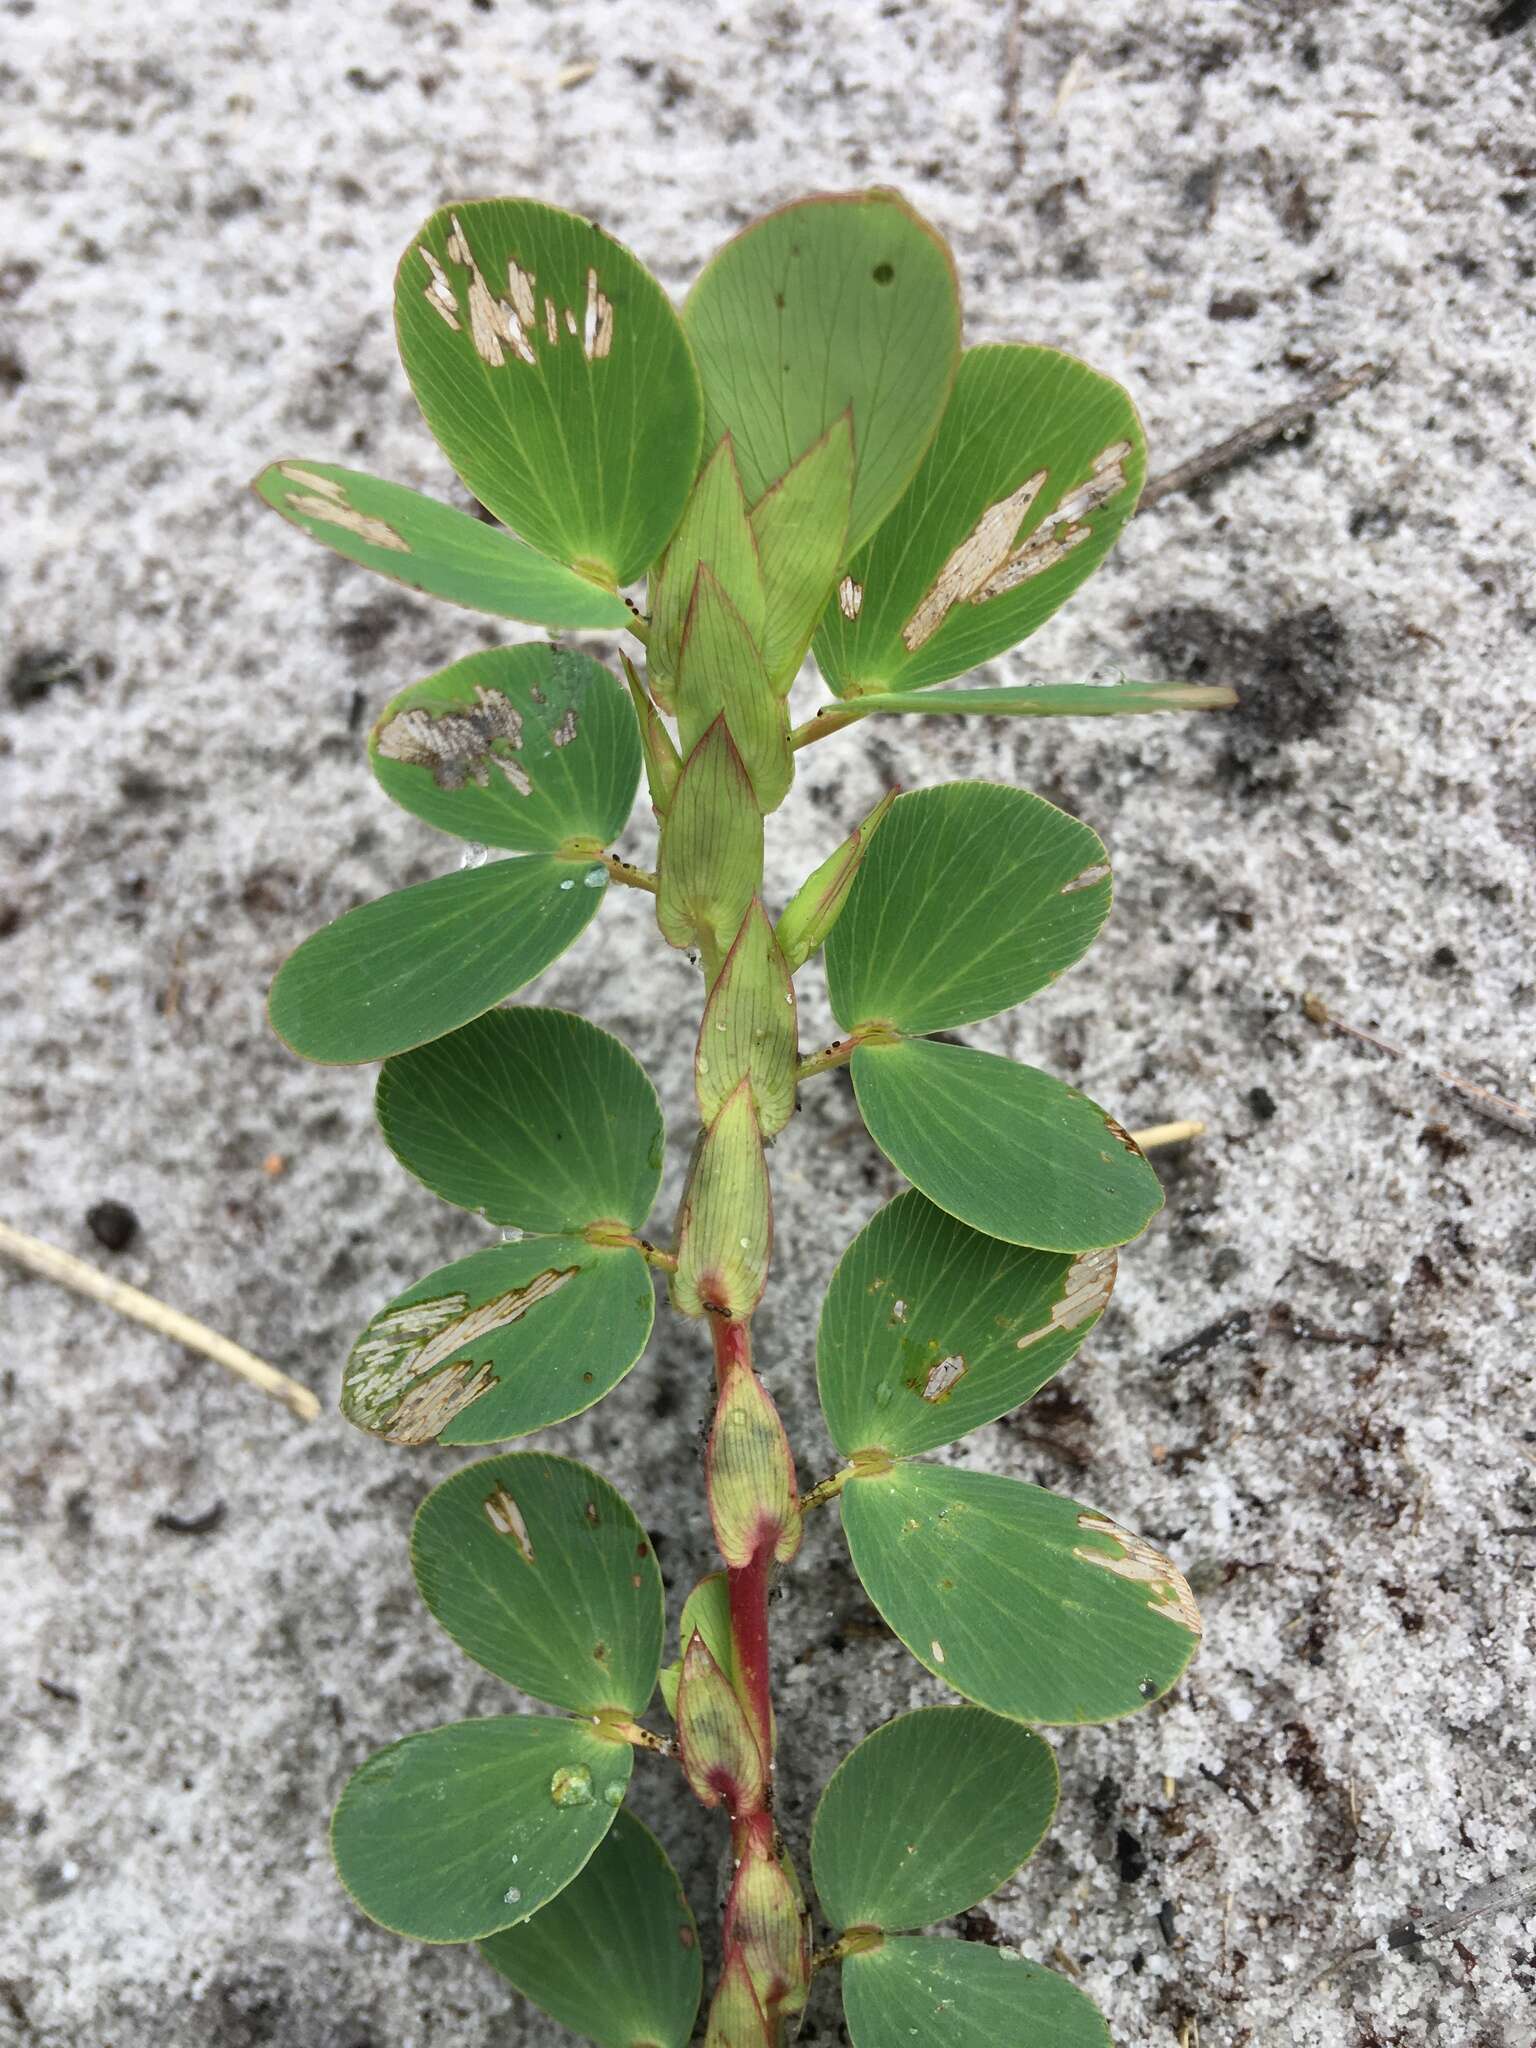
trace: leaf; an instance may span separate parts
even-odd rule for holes
[[[830,711],[840,709],[845,719],[852,708],[860,716],[885,713],[970,714],[1033,716],[1119,716],[1229,708],[1237,702],[1237,693],[1227,686],[1125,682],[1101,685],[1041,684],[924,691],[873,692],[860,695],[844,707],[822,707]]]
[[[685,1601],[679,1623],[679,1652],[685,1650],[695,1630],[700,1634],[713,1660],[725,1676],[734,1684],[734,1653],[731,1629],[728,1582],[725,1573],[715,1571],[701,1579]],[[668,1713],[676,1718],[676,1703],[681,1664],[681,1653],[676,1663],[662,1668],[659,1683]]]
[[[580,935],[595,914],[607,883],[606,870],[586,860],[570,862],[539,854],[451,873],[362,905],[320,929],[291,954],[273,982],[268,1005],[271,1026],[290,1049],[313,1062],[360,1064],[415,1048],[466,1025],[542,972]]]
[[[469,657],[408,688],[388,704],[369,737],[369,761],[381,786],[402,808],[465,840],[521,851],[557,853],[571,841],[590,840],[593,852],[619,835],[632,809],[641,771],[640,736],[623,688],[602,665],[582,653],[543,645],[494,649]]]
[[[633,1750],[563,1718],[511,1716],[462,1722],[407,1737],[370,1757],[349,1779],[332,1818],[331,1845],[342,1881],[364,1913],[395,1933],[435,1944],[477,1940],[528,1919],[578,1875],[612,1825],[632,1772]]]
[[[822,1307],[817,1344],[818,1386],[828,1430],[845,1457],[876,1448],[904,1456],[946,1445],[1024,1403],[1073,1356],[1103,1311],[1115,1280],[1116,1260],[1112,1250],[1073,1254],[1026,1249],[973,1231],[910,1189],[881,1209],[843,1254]]]
[[[750,1812],[759,1806],[764,1794],[764,1761],[755,1734],[733,1685],[706,1645],[700,1632],[684,1641],[676,1703],[679,1751],[688,1784],[701,1804],[710,1809],[724,1800],[733,1813]]]
[[[751,530],[756,542],[765,602],[761,642],[766,670],[781,695],[786,694],[799,670],[845,554],[853,475],[852,419],[845,413],[764,495],[751,511]]]
[[[748,1081],[761,1132],[770,1139],[787,1124],[794,1110],[797,1045],[797,1015],[791,978],[760,900],[755,898],[706,1002],[695,1061],[695,1087],[702,1123],[710,1125],[743,1080]]]
[[[780,916],[775,934],[792,975],[822,946],[842,911],[872,837],[888,815],[898,793],[890,790],[831,856],[806,878]]]
[[[755,1371],[748,1364],[734,1364],[720,1390],[706,1455],[708,1502],[718,1550],[729,1567],[744,1570],[770,1541],[777,1559],[786,1563],[799,1549],[802,1521],[793,1459],[781,1419]]]
[[[1112,890],[1106,850],[1091,829],[1037,796],[991,784],[965,781],[899,796],[867,856],[826,948],[832,1010],[846,1030],[876,1020],[916,1035],[974,1022],[1022,1002],[1054,980],[1086,951],[1108,914]]]
[[[342,1412],[355,1425],[399,1444],[481,1445],[518,1437],[580,1413],[607,1395],[644,1351],[654,1317],[654,1291],[645,1261],[633,1248],[593,1245],[578,1237],[544,1237],[482,1250],[426,1276],[374,1317],[352,1348],[343,1379]]]
[[[786,707],[772,687],[749,628],[706,564],[699,567],[686,623],[675,684],[680,743],[685,754],[690,753],[716,718],[722,715],[751,782],[757,808],[767,815],[783,801],[794,775]]]
[[[862,1925],[891,1931],[928,1926],[970,1908],[1006,1882],[1034,1851],[1054,1815],[1058,1794],[1058,1770],[1049,1745],[1017,1724],[969,1706],[923,1708],[890,1721],[863,1740],[838,1766],[816,1808],[811,1849],[814,1880],[825,1917],[838,1930]]]
[[[1085,1251],[1125,1243],[1139,1234],[1163,1204],[1157,1177],[1127,1133],[1091,1100],[1051,1076],[993,1054],[922,1038],[885,1046],[861,1045],[851,1063],[855,1091],[869,1134],[894,1165],[938,1206],[986,1235],[1046,1250]]]
[[[623,600],[530,548],[510,534],[407,488],[351,469],[305,459],[271,464],[253,480],[252,488],[263,501],[305,533],[346,558],[410,588],[485,613],[557,628],[625,627],[632,621]]]
[[[649,1831],[625,1808],[578,1877],[534,1917],[481,1943],[481,1953],[514,1987],[562,2025],[608,2048],[686,2048],[701,1998],[702,1972],[696,1923],[672,1864]]]
[[[712,975],[737,933],[758,888],[762,874],[763,824],[747,773],[722,717],[711,726],[685,761],[660,835],[657,918],[664,937],[675,947],[701,946]]]
[[[1145,443],[1135,408],[1122,387],[1067,355],[1042,347],[1003,344],[970,348],[962,357],[947,408],[909,490],[873,539],[849,562],[847,580],[825,613],[814,647],[819,666],[839,696],[880,689],[918,689],[972,669],[1025,639],[1068,598],[1102,560],[1134,508],[1145,473]]]
[[[646,650],[648,677],[661,702],[670,709],[687,619],[700,566],[707,565],[754,642],[763,632],[764,590],[757,549],[729,436],[722,438],[694,485],[678,528],[652,581],[648,596],[650,615]]]
[[[748,501],[754,505],[846,412],[852,414],[856,466],[846,547],[855,549],[879,526],[910,482],[942,414],[958,361],[960,315],[953,263],[945,242],[892,191],[872,191],[807,199],[770,214],[728,242],[698,277],[682,314],[703,385],[709,445],[729,431]]]
[[[610,591],[646,572],[676,525],[695,472],[700,441],[699,383],[676,315],[663,290],[632,254],[587,220],[527,199],[465,202],[434,213],[413,240],[396,275],[396,324],[402,360],[427,424],[472,493],[534,548],[572,566]]]
[[[904,1937],[848,1958],[843,1965],[843,2000],[853,2048],[1112,2048],[1108,2028],[1093,2003],[1062,1976],[988,1944],[930,1937]]]
[[[524,1452],[477,1461],[445,1480],[424,1501],[413,1524],[411,1552],[418,1587],[429,1610],[468,1657],[531,1696],[585,1717],[615,1708],[632,1717],[644,1711],[654,1690],[665,1624],[661,1576],[647,1535],[620,1494],[584,1465],[542,1453]]]
[[[711,2005],[704,2048],[765,2048],[773,2039],[769,2024],[758,2001],[744,1954],[738,1949],[731,1952],[725,1959]]]
[[[1199,1616],[1185,1581],[1168,1559],[1111,1521],[1061,1496],[1006,1476],[904,1461],[877,1475],[851,1477],[840,1494],[844,1529],[856,1570],[877,1609],[919,1662],[967,1698],[999,1715],[1051,1725],[1106,1721],[1130,1713],[1168,1690],[1190,1663],[1200,1638]]]
[[[683,764],[672,737],[658,713],[633,663],[626,654],[620,654],[631,699],[639,725],[647,778],[653,807],[658,818],[666,817]]]
[[[749,1082],[743,1081],[701,1136],[679,1210],[676,1270],[670,1279],[673,1307],[682,1315],[721,1314],[738,1318],[749,1317],[764,1292],[772,1245],[771,1192]]]
[[[380,1076],[375,1107],[386,1141],[404,1167],[444,1200],[481,1213],[492,1223],[543,1232],[578,1232],[599,1221],[637,1229],[648,1215],[660,1181],[664,1136],[660,1104],[644,1070],[618,1039],[578,1016],[555,1009],[521,1007],[491,1012],[444,1040],[389,1061]]]

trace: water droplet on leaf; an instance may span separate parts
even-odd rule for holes
[[[488,848],[483,844],[472,842],[465,846],[461,853],[459,866],[461,870],[478,868],[486,863],[488,856]]]
[[[563,1808],[593,1805],[595,1797],[591,1772],[585,1765],[561,1766],[551,1777],[550,1796],[554,1804]]]

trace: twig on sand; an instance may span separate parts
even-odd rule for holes
[[[1177,1120],[1149,1127],[1129,1133],[1142,1151],[1182,1143],[1203,1135],[1206,1130],[1205,1122],[1198,1120]]]
[[[214,1361],[285,1404],[301,1420],[312,1423],[319,1415],[319,1401],[312,1391],[212,1329],[135,1288],[103,1274],[75,1256],[0,1222],[0,1252],[34,1273],[98,1301]]]
[[[1171,495],[1191,489],[1207,477],[1231,467],[1310,421],[1315,414],[1378,379],[1382,373],[1377,365],[1369,363],[1307,395],[1270,412],[1211,447],[1147,482],[1136,509],[1141,515]]]
[[[1389,1041],[1370,1030],[1347,1023],[1333,1015],[1319,996],[1309,993],[1302,997],[1303,1014],[1314,1024],[1366,1044],[1396,1060],[1402,1060],[1451,1089],[1476,1113],[1495,1123],[1529,1137],[1536,1137],[1536,1109],[1520,1104]]]

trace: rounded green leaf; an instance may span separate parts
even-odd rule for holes
[[[564,2026],[606,2048],[687,2048],[703,1988],[696,1922],[672,1865],[651,1833],[625,1809],[594,1855],[574,1881],[533,1918],[482,1943],[482,1955],[519,1991]]]
[[[1135,507],[1145,473],[1145,439],[1131,398],[1112,380],[1054,349],[1005,343],[971,348],[963,356],[942,422],[906,495],[857,557],[824,614],[814,645],[817,662],[838,694],[923,687],[966,672],[1015,645],[1037,629],[1097,567]]]
[[[924,1927],[963,1911],[992,1893],[1026,1861],[1041,1840],[1057,1806],[1059,1774],[1049,1744],[1017,1724],[972,1706],[922,1708],[885,1724],[863,1740],[834,1772],[816,1809],[811,1848],[814,1882],[826,1919],[838,1930],[864,1925],[890,1931]]]
[[[491,1011],[443,1040],[388,1061],[379,1077],[375,1108],[386,1141],[406,1169],[446,1201],[482,1214],[490,1222],[536,1232],[574,1233],[600,1221],[638,1229],[654,1201],[662,1169],[664,1134],[659,1100],[643,1069],[617,1038],[573,1014],[554,1009],[521,1007]]]
[[[465,659],[407,689],[388,704],[369,737],[369,759],[379,783],[402,808],[463,839],[518,851],[555,853],[573,839],[605,844],[619,834],[630,815],[641,772],[641,746],[634,711],[625,689],[601,664],[578,652],[541,644],[492,649]]]
[[[983,782],[963,782],[899,796],[869,848],[844,910],[826,942],[831,1007],[846,1031],[875,1020],[917,1035],[974,1022],[1022,1002],[1053,981],[1088,949],[1109,912],[1112,890],[1106,849],[1092,829],[1035,795]]]
[[[840,1496],[844,1528],[856,1570],[877,1609],[919,1662],[965,1697],[999,1715],[1044,1724],[1102,1722],[1130,1713],[1168,1690],[1188,1665],[1199,1642],[1200,1620],[1187,1584],[1169,1559],[1107,1518],[1057,1494],[1008,1477],[925,1464],[899,1463],[882,1473],[850,1478]]]
[[[1151,1167],[1123,1129],[1088,1097],[1035,1069],[992,1054],[925,1039],[859,1047],[851,1063],[856,1096],[871,1137],[897,1168],[939,1207],[988,1235],[1045,1250],[1080,1251],[1117,1245],[1138,1236],[1162,1204],[1161,1188]]]
[[[394,1443],[478,1445],[519,1437],[581,1412],[602,1398],[625,1376],[646,1346],[654,1316],[654,1291],[646,1263],[633,1248],[592,1245],[579,1237],[540,1237],[481,1251],[436,1271],[401,1294],[372,1320],[353,1346],[344,1374],[341,1405],[347,1420]]]
[[[470,1022],[538,975],[577,939],[595,914],[607,884],[607,871],[588,860],[568,861],[539,853],[451,873],[360,906],[320,929],[290,955],[272,984],[267,1008],[273,1029],[296,1054],[319,1063],[354,1064],[378,1060],[430,1042]]]
[[[257,496],[298,528],[346,558],[410,588],[486,613],[553,627],[595,628],[628,626],[632,616],[622,599],[536,552],[510,534],[408,488],[330,463],[290,460],[268,466],[252,483]]]
[[[906,1456],[950,1443],[1028,1401],[1076,1352],[1107,1303],[1117,1268],[1113,1250],[1072,1254],[1028,1249],[975,1232],[911,1189],[884,1207],[852,1242],[836,1269],[821,1312],[816,1364],[821,1403],[832,1439],[846,1456],[876,1448]]]
[[[843,1964],[843,2002],[853,2048],[1112,2048],[1108,2028],[1094,2004],[1061,1975],[985,1944],[931,1937],[887,1939],[880,1947],[848,1958]]]
[[[474,495],[536,550],[574,567],[609,588],[635,580],[659,555],[678,520],[698,463],[701,411],[698,381],[676,313],[659,284],[630,252],[588,220],[529,199],[464,202],[432,214],[405,252],[396,281],[396,325],[403,364],[429,427]]]
[[[394,1932],[431,1943],[476,1941],[529,1918],[577,1876],[612,1826],[632,1773],[633,1751],[567,1719],[512,1716],[457,1723],[411,1736],[374,1754],[355,1772],[341,1795],[332,1821],[331,1844],[341,1880],[365,1914]]]
[[[847,549],[856,548],[880,525],[913,476],[943,411],[958,361],[960,314],[952,257],[942,238],[892,191],[816,197],[787,206],[743,230],[712,259],[689,294],[683,316],[704,389],[707,446],[729,431],[747,499],[754,504],[846,413],[851,413],[855,460]]]
[[[632,1717],[643,1711],[654,1689],[662,1645],[665,1595],[650,1540],[623,1498],[596,1473],[575,1461],[527,1451],[478,1461],[439,1485],[421,1505],[413,1525],[411,1552],[418,1588],[427,1607],[468,1656],[531,1696],[584,1716],[615,1708]]]

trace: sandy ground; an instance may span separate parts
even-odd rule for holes
[[[477,1226],[402,1178],[372,1135],[367,1074],[304,1069],[265,1032],[263,989],[290,945],[351,903],[454,865],[452,847],[384,802],[359,760],[359,730],[398,686],[497,635],[309,549],[240,488],[274,454],[325,456],[450,491],[391,352],[391,266],[419,218],[446,196],[523,190],[598,215],[679,290],[722,237],[760,208],[812,188],[896,182],[955,239],[972,336],[1050,340],[1124,377],[1147,415],[1157,470],[1364,361],[1387,373],[1296,440],[1138,519],[1110,566],[999,678],[1180,677],[1236,683],[1243,708],[1219,721],[862,728],[814,752],[773,833],[770,880],[781,897],[891,780],[1020,779],[1087,817],[1113,848],[1120,894],[1107,940],[1046,999],[973,1037],[1055,1066],[1134,1123],[1203,1116],[1212,1134],[1161,1163],[1168,1210],[1124,1262],[1116,1305],[1058,1389],[963,1453],[1108,1508],[1182,1557],[1205,1604],[1209,1640],[1188,1684],[1132,1724],[1062,1736],[1063,1812],[1046,1850],[989,1910],[1006,1939],[1079,1975],[1128,2047],[1527,2048],[1536,2035],[1531,1849],[1536,1445],[1527,1335],[1536,1301],[1531,1149],[1431,1078],[1305,1021],[1302,993],[1477,1082],[1532,1099],[1531,877],[1536,848],[1531,336],[1536,146],[1529,0],[1197,0],[764,6],[443,4],[0,4],[0,597],[0,970],[7,1217],[206,1317],[317,1388],[326,1414],[308,1431],[206,1365],[39,1282],[1,1274],[5,1615],[0,1803],[0,2040],[44,2048],[421,2048],[555,2039],[470,1953],[400,1943],[352,1911],[329,1872],[323,1822],[346,1771],[382,1740],[506,1701],[446,1644],[412,1594],[403,1539],[415,1502],[458,1458],[378,1447],[331,1412],[345,1343],[396,1287],[476,1243]],[[936,1689],[875,1625],[829,1517],[778,1603],[787,1827],[801,1842],[818,1784],[856,1735]],[[814,1307],[839,1248],[894,1184],[829,1079],[776,1149],[781,1251],[760,1347],[809,1480],[829,1467],[810,1375]],[[697,1331],[673,1328],[608,1404],[545,1440],[593,1460],[643,1506],[678,1598],[710,1554],[695,1469],[707,1374]],[[689,974],[626,896],[538,988],[625,1036],[658,1078],[674,1120],[670,1199],[686,1143]],[[720,1841],[657,1770],[637,1794],[711,1914]],[[112,1254],[84,1219],[106,1197],[131,1207],[139,1233]],[[842,2038],[823,1997],[806,2039]]]

